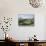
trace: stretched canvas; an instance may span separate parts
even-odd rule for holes
[[[21,26],[34,26],[34,15],[32,14],[19,14],[18,17],[18,25]]]

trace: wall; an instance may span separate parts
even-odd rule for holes
[[[10,31],[7,32],[10,33],[10,35],[11,35],[16,38],[17,40],[27,40],[29,37],[32,37],[35,34],[37,35],[37,37],[39,40],[44,40],[45,39],[45,22],[46,20],[45,20],[45,15],[46,15],[45,11],[46,12],[46,8],[45,8],[45,5],[43,4],[43,7],[40,7],[40,8],[34,8],[30,6],[29,1],[28,0],[16,0],[16,1],[15,0],[0,0],[0,15],[1,17],[6,16],[6,17],[13,17],[13,22],[12,22],[12,25]],[[17,16],[18,14],[26,14],[27,13],[27,14],[34,14],[35,15],[35,26],[32,27],[19,27],[17,22],[18,22],[18,16]],[[0,39],[2,39],[2,36],[0,36]],[[3,34],[1,34],[3,32],[1,31],[1,33],[0,33],[1,35]],[[45,20],[45,21],[44,21]]]

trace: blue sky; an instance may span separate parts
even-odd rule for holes
[[[18,18],[27,19],[31,19],[35,16],[32,14],[20,14],[19,13]]]

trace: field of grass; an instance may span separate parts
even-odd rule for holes
[[[29,26],[27,25],[32,26],[34,25],[34,19],[19,19],[18,22],[18,24],[24,26]]]

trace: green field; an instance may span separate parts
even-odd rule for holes
[[[19,25],[22,26],[33,26],[34,24],[34,19],[19,19],[18,22]]]

